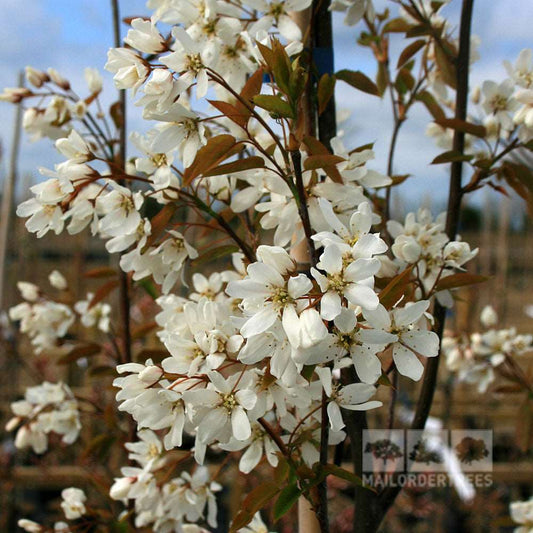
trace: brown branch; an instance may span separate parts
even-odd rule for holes
[[[119,294],[122,325],[123,359],[124,363],[132,361],[131,338],[131,328],[130,319],[131,311],[130,288],[130,282],[127,273],[120,269],[120,283]],[[122,122],[119,127],[119,146],[118,163],[125,174],[126,158],[127,134],[126,111],[126,91],[123,89],[119,91],[119,98]],[[121,46],[120,23],[119,0],[111,0],[114,38],[114,46],[118,48]],[[123,179],[118,182],[122,185],[126,183]]]

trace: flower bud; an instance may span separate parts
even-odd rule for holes
[[[65,278],[59,271],[55,270],[53,270],[50,274],[48,279],[49,279],[50,284],[55,288],[59,290],[63,290],[67,289],[68,284]]]
[[[17,525],[25,531],[31,533],[38,533],[42,531],[43,531],[43,527],[37,523],[33,521],[27,519],[23,519],[18,520]]]
[[[39,295],[39,288],[35,285],[31,283],[27,282],[19,281],[21,282],[17,282],[17,287],[20,292],[22,297],[27,301],[34,302],[38,299]]]
[[[89,90],[93,94],[97,94],[102,91],[103,83],[103,79],[97,69],[87,67],[84,71],[85,80],[86,80]]]
[[[493,307],[488,305],[483,308],[480,317],[480,321],[484,327],[489,327],[493,326],[497,323],[498,319],[497,315]]]
[[[23,99],[28,96],[32,96],[33,94],[30,90],[24,87],[17,88],[5,88],[3,93],[0,96],[0,101],[5,101],[11,103],[19,103]]]
[[[126,477],[122,478],[116,478],[114,483],[110,489],[110,495],[112,499],[119,500],[126,499],[128,496],[131,487],[137,478],[131,477]]]
[[[474,104],[478,105],[481,99],[481,90],[479,86],[477,86],[473,88],[471,94],[471,99]]]
[[[53,69],[54,68],[49,68],[47,72],[51,80],[51,81],[64,90],[67,91],[70,89],[70,82],[60,75],[57,70]]]
[[[49,75],[45,72],[37,70],[30,66],[26,66],[25,71],[28,82],[38,88],[39,88],[46,82],[50,81]]]
[[[143,370],[139,374],[139,379],[144,383],[149,386],[157,382],[163,373],[163,371],[160,367],[153,365],[155,366],[148,366]]]
[[[15,429],[21,421],[20,417],[17,416],[12,418],[6,423],[5,428],[6,431],[9,432]]]

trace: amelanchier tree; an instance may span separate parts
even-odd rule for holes
[[[100,288],[72,307],[66,303],[67,281],[58,271],[50,274],[53,295],[28,282],[18,284],[24,301],[9,312],[36,350],[58,364],[84,360],[85,396],[65,383],[46,382],[27,389],[24,399],[12,403],[16,447],[46,453],[50,434],[60,435],[62,443],[76,445],[85,419],[100,432],[83,453],[105,462],[110,453],[122,457],[123,468],[98,486],[111,498],[105,507],[78,488],[65,488],[62,506],[67,521],[44,526],[23,518],[18,524],[27,531],[119,531],[194,532],[217,527],[217,502],[228,472],[240,471],[244,500],[229,524],[230,531],[267,531],[258,512],[268,506],[270,519],[278,520],[299,501],[307,500],[321,532],[329,531],[327,481],[333,475],[354,483],[354,531],[375,532],[400,489],[369,490],[361,484],[362,430],[367,427],[366,410],[394,409],[397,379],[423,381],[411,427],[424,428],[436,386],[446,309],[454,307],[454,289],[482,280],[465,268],[477,251],[455,237],[462,197],[486,185],[502,191],[504,182],[530,201],[532,176],[529,168],[506,157],[515,149],[533,150],[533,64],[531,50],[523,51],[503,82],[486,81],[472,96],[472,113],[467,112],[469,66],[475,57],[470,34],[473,0],[463,0],[458,37],[440,11],[448,1],[395,0],[381,13],[367,0],[148,0],[151,17],[124,20],[131,26],[122,44],[119,39],[118,5],[113,2],[117,45],[109,51],[105,69],[112,72],[121,97],[105,114],[101,103],[102,79],[96,70],[86,69],[87,88],[75,88],[56,71],[27,68],[28,87],[5,90],[0,99],[25,106],[24,127],[35,139],[50,138],[65,159],[32,188],[33,197],[17,207],[31,233],[90,232],[112,254],[120,254],[120,271],[102,267],[87,274],[103,280]],[[414,105],[427,107],[430,132],[444,151],[432,163],[452,165],[448,210],[434,219],[426,209],[408,214],[403,222],[389,219],[391,190],[409,177],[393,171],[396,140]],[[355,100],[362,92],[390,100],[393,123],[388,161],[375,161],[371,143],[356,147],[335,131],[335,84],[349,84]],[[331,10],[344,11],[359,46],[372,50],[378,70],[374,80],[358,70],[355,49],[353,70],[333,71]],[[151,125],[146,134],[126,131],[126,93]],[[354,470],[335,462],[333,450],[346,440]],[[77,322],[89,331],[86,339],[65,338]],[[379,387],[390,389],[390,406],[373,398]],[[86,390],[97,385],[97,401]],[[120,312],[111,313],[116,293]]]

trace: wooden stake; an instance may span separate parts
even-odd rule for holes
[[[13,193],[17,175],[18,160],[21,136],[22,108],[21,103],[17,103],[16,109],[10,159],[9,171],[4,181],[0,215],[0,311],[4,308],[5,302],[4,289],[6,284],[8,245],[11,214],[11,210],[13,202]],[[22,87],[24,83],[24,74],[21,70],[18,77],[18,87]]]

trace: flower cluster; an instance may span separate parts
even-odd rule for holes
[[[36,285],[26,282],[18,282],[17,286],[25,301],[9,309],[9,316],[12,321],[20,321],[20,330],[29,336],[37,354],[52,348],[56,345],[58,340],[64,337],[75,320],[75,315],[71,308],[63,303],[57,302],[43,296]]]
[[[445,290],[439,290],[439,282],[449,276],[464,269],[465,264],[477,255],[478,249],[471,250],[469,244],[463,241],[450,241],[445,232],[446,213],[442,213],[434,220],[429,210],[421,208],[417,213],[411,213],[407,214],[403,225],[393,220],[387,221],[387,229],[394,240],[391,249],[401,269],[412,265],[420,284],[417,290],[419,297],[425,297],[435,292],[440,303],[448,307],[453,306],[453,300],[449,291]]]
[[[42,454],[48,449],[48,433],[54,433],[61,435],[63,444],[72,444],[78,437],[81,427],[79,415],[78,404],[69,387],[63,383],[54,384],[44,381],[41,385],[27,388],[24,399],[12,403],[11,408],[15,416],[8,421],[6,428],[9,432],[17,427],[15,442],[17,448],[24,448],[31,447],[35,453]]]
[[[113,499],[125,501],[133,499],[136,513],[135,524],[137,528],[149,526],[156,532],[179,531],[189,531],[184,527],[188,523],[193,523],[204,520],[212,527],[217,527],[215,493],[221,490],[221,486],[211,479],[206,467],[197,467],[192,474],[184,471],[177,477],[168,480],[167,471],[162,468],[167,464],[162,455],[164,446],[154,432],[145,429],[138,433],[139,441],[126,444],[130,459],[139,466],[122,467],[122,477],[116,479],[109,492]],[[165,478],[162,482],[161,477]]]
[[[511,519],[516,523],[521,525],[514,529],[514,533],[530,533],[533,529],[533,497],[529,500],[525,501],[515,501],[510,504],[510,511]]]
[[[497,315],[492,307],[488,306],[481,311],[480,321],[484,331],[473,333],[467,337],[456,337],[446,336],[443,340],[443,351],[446,357],[446,362],[448,369],[457,374],[458,380],[477,385],[480,393],[485,392],[490,384],[495,380],[495,370],[509,358],[513,360],[527,352],[533,350],[533,335],[518,334],[515,327],[498,329],[494,327],[498,322]]]

